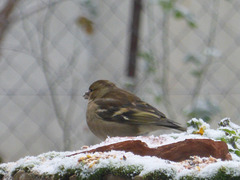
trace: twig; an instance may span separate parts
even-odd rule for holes
[[[53,6],[58,4],[59,3],[64,2],[69,0],[51,0],[53,1],[46,3],[42,3],[44,2],[40,1],[30,8],[25,11],[23,14],[21,11],[21,15],[17,14],[17,13],[10,17],[9,20],[12,22],[18,22],[19,20],[23,20],[41,11],[43,11],[50,6]],[[9,0],[12,1],[20,1],[18,0]]]
[[[55,94],[57,91],[54,85],[51,80],[51,73],[49,69],[48,57],[48,53],[46,45],[47,43],[46,41],[48,36],[47,29],[50,25],[50,19],[51,9],[47,11],[43,24],[43,30],[42,28],[43,37],[41,43],[41,57],[42,55],[41,62],[43,71],[50,93],[50,98],[53,105],[53,109],[57,118],[58,122],[60,126],[63,131],[63,136],[64,150],[68,150],[70,147],[71,142],[70,139],[70,131],[69,122],[65,120],[65,117],[62,109],[61,104]]]
[[[163,12],[162,27],[162,34],[161,38],[162,48],[163,49],[162,54],[162,59],[161,57],[162,63],[162,74],[161,79],[162,93],[162,97],[164,105],[165,106],[168,113],[171,118],[175,119],[175,117],[176,117],[170,100],[169,93],[169,86],[168,82],[169,80],[169,73],[170,69],[169,64],[169,53],[170,55],[169,46],[169,40],[168,42],[169,36],[169,25],[170,13],[166,11]]]
[[[0,15],[0,48],[1,46],[2,41],[3,43],[3,38],[5,37],[5,33],[7,30],[9,26],[11,21],[10,20],[10,16],[16,6],[19,1],[20,0],[8,0],[5,5],[3,9],[1,10]]]
[[[203,86],[203,83],[205,79],[209,68],[212,63],[213,59],[213,56],[211,55],[207,55],[206,58],[206,60],[202,68],[202,71],[198,79],[197,80],[194,90],[193,89],[192,104],[191,102],[193,108],[196,107],[200,92]],[[213,0],[212,2],[213,12],[210,24],[210,28],[209,37],[207,43],[207,48],[211,48],[214,46],[216,35],[216,31],[218,23],[218,18],[219,12],[218,14],[219,7],[219,3],[221,3],[217,0]]]

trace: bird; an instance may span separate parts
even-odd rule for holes
[[[145,102],[135,95],[123,89],[119,88],[113,83],[107,80],[97,80],[90,85],[89,90],[82,96],[89,101],[87,107],[86,118],[87,124],[90,130],[98,137],[103,140],[109,137],[113,137],[136,136],[145,135],[153,131],[159,130],[167,128],[174,129],[181,131],[186,131],[186,128],[182,127],[178,123],[173,121],[169,119],[161,112],[152,106]]]

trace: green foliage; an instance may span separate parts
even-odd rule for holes
[[[85,1],[80,1],[81,6],[85,7],[87,10],[88,8],[88,10],[91,14],[92,15],[96,16],[97,14],[97,10],[96,5],[94,0],[83,0]]]
[[[104,176],[108,174],[110,174],[110,168],[106,167],[102,167],[104,168],[99,168],[95,171],[91,173],[90,172],[87,176],[87,174],[84,176],[80,176],[80,179],[85,180],[90,180],[103,179]]]
[[[230,126],[230,119],[228,118],[226,118],[222,120],[217,124],[221,127],[223,127]]]
[[[206,57],[202,56],[204,55],[196,54],[189,54],[184,58],[184,62],[187,63],[189,63],[194,65],[194,69],[191,72],[191,73],[193,76],[194,77],[197,79],[201,77],[204,72],[204,64],[206,60]]]
[[[214,48],[206,48],[204,52],[202,53],[189,54],[184,58],[184,62],[189,64],[189,63],[193,65],[193,70],[191,70],[191,75],[195,78],[196,82],[195,88],[193,92],[193,98],[192,109],[188,112],[187,113],[187,117],[191,118],[195,117],[197,118],[201,118],[208,122],[210,121],[212,116],[218,113],[220,110],[219,106],[216,105],[211,102],[209,98],[205,98],[204,102],[200,102],[205,105],[203,106],[199,106],[199,102],[196,102],[199,98],[201,87],[202,89],[204,79],[206,76],[206,74],[211,63],[213,57],[217,57],[221,54],[219,50]]]
[[[30,164],[32,165],[21,166],[16,168],[11,174],[11,176],[13,176],[20,170],[22,170],[27,173],[31,172],[31,170],[34,166],[34,164]]]
[[[65,169],[65,167],[63,166],[61,166],[57,169],[59,169],[59,174],[58,172],[55,176],[54,174],[54,179],[68,180],[69,178],[70,177],[76,174],[77,175],[78,175],[82,172],[82,168],[71,168]]]
[[[223,131],[225,134],[224,136],[214,137],[214,139],[223,141],[223,142],[227,143],[229,148],[229,152],[235,153],[236,155],[240,157],[240,126],[237,125],[231,122],[229,118],[224,118],[219,124],[219,131]],[[188,127],[192,127],[198,131],[201,127],[205,126],[205,127],[209,125],[202,120],[193,119],[189,121],[188,120],[187,125]]]
[[[117,167],[113,167],[111,170],[111,174],[113,174],[113,175],[127,178],[131,178],[139,174],[141,173],[139,172],[141,172],[143,168],[140,166],[136,166],[132,165],[131,167],[130,165],[128,166]]]
[[[145,61],[146,65],[146,73],[155,73],[156,71],[156,65],[153,53],[149,52],[142,52],[137,55],[140,57]]]
[[[111,174],[117,177],[121,177],[123,178],[130,179],[136,177],[142,171],[142,167],[137,166],[117,167],[109,167],[111,166],[107,167],[99,168],[91,172],[89,172],[84,174],[78,173],[79,169],[71,169],[67,170],[70,172],[65,171],[60,174],[61,173],[59,173],[55,175],[36,175],[35,174],[34,179],[52,179],[56,180],[58,179],[65,180],[69,179],[72,175],[76,174],[76,179],[81,180],[89,180],[104,179],[104,176]],[[224,179],[232,180],[236,180],[240,178],[239,176],[236,176],[233,169],[225,167],[220,168],[217,173],[210,177],[204,178],[198,178],[194,176],[186,176],[180,177],[180,180],[206,180],[204,179],[211,180],[226,180]],[[170,170],[172,171],[160,169],[152,172],[150,172],[142,176],[139,176],[139,179],[150,180],[156,180],[160,179],[163,180],[167,180],[176,179],[176,173],[174,170]],[[5,176],[1,175],[0,174],[0,178]]]
[[[45,154],[44,157],[45,158],[51,160],[57,157],[61,157],[59,156],[61,155],[55,152],[49,152]]]
[[[176,0],[159,0],[159,4],[162,8],[162,9],[166,11],[170,11],[170,10],[174,9]]]
[[[154,98],[155,102],[159,104],[162,100],[162,95],[156,95]]]
[[[143,179],[150,180],[169,180],[174,179],[174,175],[177,173],[174,173],[173,169],[172,171],[172,174],[171,174],[165,170],[156,170],[154,171],[149,173],[143,176]]]
[[[189,54],[185,57],[184,62],[187,63],[192,63],[197,66],[197,65],[201,65],[202,64],[202,60],[201,56],[194,54]]]
[[[209,122],[211,119],[211,117],[218,113],[220,110],[219,106],[216,105],[212,103],[209,99],[206,99],[204,100],[200,103],[192,107],[190,110],[186,111],[186,113],[187,117],[191,119],[192,118],[200,118],[204,120],[205,122]]]
[[[204,124],[199,120],[193,120],[193,119],[189,121],[188,120],[187,125],[188,127],[192,127],[197,130],[201,129],[199,128]]]
[[[240,176],[238,176],[234,175],[234,171],[229,168],[227,169],[226,167],[222,167],[222,168],[218,170],[217,174],[213,177],[210,179],[217,180],[239,180]]]
[[[7,175],[7,172],[5,168],[0,167],[0,179],[2,179],[3,178],[6,173]]]
[[[219,169],[217,173],[213,176],[212,177],[200,178],[193,176],[185,176],[180,178],[180,180],[239,180],[240,176],[236,176],[232,170],[232,173],[230,169],[226,169],[225,167],[221,167],[223,168]]]
[[[82,180],[87,180],[104,179],[108,175],[114,175],[112,176],[128,179],[132,179],[136,178],[148,180],[163,179],[175,179],[178,174],[175,169],[164,167],[160,169],[154,170],[145,174],[141,174],[145,168],[141,165],[127,165],[111,163],[111,162],[102,166],[98,166],[98,162],[95,166],[89,166],[85,163],[81,162],[76,166],[78,167],[67,168],[63,165],[58,167],[58,173],[54,174],[35,174],[32,170],[37,163],[32,163],[25,166],[22,165],[16,168],[12,174],[12,178],[18,171],[22,170],[27,173],[29,173],[29,177],[33,177],[35,179],[59,179],[66,180],[73,176],[77,179]],[[222,120],[219,124],[220,128],[216,131],[221,131],[225,133],[216,133],[220,135],[217,138],[214,134],[214,139],[221,140],[227,143],[230,148],[229,151],[234,153],[240,157],[240,148],[239,150],[240,142],[240,126],[237,125],[231,122],[230,119],[227,118]],[[192,174],[180,177],[178,179],[185,180],[201,180],[206,179],[213,180],[234,179],[239,179],[240,177],[236,175],[236,169],[232,169],[231,167],[221,167],[208,177],[204,178],[199,178]],[[206,128],[206,132],[210,127],[207,123],[200,119],[193,119],[188,122],[188,127],[192,127],[197,130],[204,127]],[[6,169],[2,168],[0,170],[0,178],[7,174]],[[58,156],[52,156],[51,154],[47,154],[47,157],[53,159]],[[205,135],[208,136],[207,132]]]
[[[197,27],[197,25],[194,17],[192,13],[186,8],[180,5],[179,1],[175,0],[158,0],[158,4],[161,9],[161,12],[166,15],[167,14],[170,16],[164,16],[167,17],[171,16],[176,20],[182,20],[186,21],[187,25],[191,28]],[[155,58],[155,52],[151,49],[146,51],[141,52],[138,54],[144,61],[146,65],[146,69],[145,70],[146,74],[154,76],[156,76],[152,78],[161,82],[158,82],[160,83],[154,82],[162,88],[163,93],[163,89],[168,89],[168,87],[164,87],[169,83],[163,83],[169,80],[167,78],[163,80],[163,79],[159,77],[159,73],[156,71],[159,71],[158,62],[156,62],[160,59]],[[162,97],[161,91],[158,95],[154,94],[154,98],[157,103],[164,102],[168,102],[168,101],[164,99],[168,99],[166,93]],[[165,37],[165,42],[162,41],[162,45],[161,43],[160,46],[164,47],[168,46],[166,41],[168,41],[168,32],[163,30],[162,37]],[[167,54],[164,56],[168,57],[169,52],[165,49],[169,49],[167,48],[163,48],[163,50],[162,54]],[[161,69],[167,70],[170,68],[168,67],[161,67]],[[167,29],[171,27],[169,27],[162,27],[162,29]],[[167,23],[163,26],[169,26],[169,23]],[[163,74],[168,74],[168,72],[164,71]],[[167,111],[171,108],[172,107],[168,106]],[[167,18],[166,21],[170,20],[171,19]],[[166,65],[162,64],[164,65],[162,66],[168,66]],[[195,71],[196,75],[197,77],[197,71],[196,73]]]
[[[225,118],[219,123],[219,127],[220,126],[218,130],[222,131],[226,134],[224,136],[214,137],[214,139],[223,141],[224,142],[228,144],[229,150],[229,151],[234,153],[238,156],[240,157],[240,126],[237,125],[231,122],[229,118]],[[188,127],[192,127],[197,130],[198,130],[202,127],[207,125],[207,126],[209,125],[202,120],[193,119],[189,121],[188,120],[187,125]]]
[[[182,19],[186,21],[189,27],[194,28],[198,27],[197,26],[196,22],[193,15],[184,7],[178,5],[176,0],[159,0],[159,4],[160,6],[165,12],[169,13],[171,12],[176,19]]]
[[[194,28],[198,27],[197,26],[196,22],[192,14],[185,9],[177,7],[174,9],[174,14],[176,19],[182,19],[186,21],[189,26],[189,27]]]
[[[234,153],[238,156],[240,157],[240,150],[235,150]]]
[[[226,118],[219,123],[220,128],[219,129],[225,132],[225,137],[222,137],[221,140],[225,142],[231,146],[231,149],[230,147],[229,151],[234,153],[238,156],[240,157],[240,127],[239,127],[231,122],[230,119]]]
[[[149,52],[142,52],[137,55],[142,58],[144,61],[146,66],[145,67],[145,71],[147,75],[155,75],[155,74],[157,70],[157,66],[156,61],[152,52],[151,51]],[[161,103],[162,99],[162,94],[156,94],[151,91],[149,93],[153,95],[154,99],[155,102],[159,104]],[[155,82],[155,83],[161,85],[161,81],[160,83],[159,80],[158,81],[156,77]]]
[[[194,176],[183,176],[178,179],[182,180],[236,180],[240,178],[240,177],[235,175],[234,172],[234,170],[231,171],[231,169],[223,167],[220,169],[219,169],[217,173],[211,177],[199,178],[193,175]],[[161,179],[162,180],[166,180],[175,179],[175,177],[174,173],[171,175],[167,172],[160,170],[154,170],[156,171],[147,174],[143,176],[143,179],[150,180],[157,180]]]
[[[196,78],[200,78],[202,75],[204,71],[204,64],[206,61],[206,57],[200,54],[189,54],[184,58],[184,62],[186,63],[190,63],[194,65],[194,69],[191,72],[192,75]]]
[[[88,180],[102,179],[105,175],[107,175],[111,174],[118,177],[129,178],[131,178],[139,174],[143,169],[143,167],[141,166],[130,165],[126,166],[115,167],[114,164],[109,164],[109,166],[105,167],[98,168],[90,172],[83,172],[75,173],[79,179]]]

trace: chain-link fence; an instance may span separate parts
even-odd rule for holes
[[[142,8],[133,8],[133,1],[124,0],[120,1],[106,0],[97,1],[91,0],[58,0],[54,1],[10,0],[0,1],[0,52],[0,153],[4,161],[15,160],[26,155],[34,155],[52,150],[58,151],[78,149],[85,144],[91,144],[99,142],[89,130],[85,121],[85,114],[87,103],[82,96],[92,82],[98,79],[109,79],[124,88],[129,88],[142,98],[159,109],[173,119],[182,123],[186,122],[190,117],[199,116],[208,120],[214,125],[222,118],[228,116],[235,122],[239,124],[240,106],[240,62],[238,58],[240,54],[240,11],[240,2],[236,0],[204,0],[200,1],[184,0],[179,1],[169,0],[139,1]],[[139,24],[138,45],[136,69],[136,76],[127,78],[127,68],[131,35],[131,24],[134,20],[133,10],[140,11]]]

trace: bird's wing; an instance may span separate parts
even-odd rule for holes
[[[176,128],[177,124],[173,122],[166,118],[166,116],[155,108],[148,104],[140,100],[132,102],[124,103],[122,101],[115,99],[108,98],[106,99],[99,99],[95,101],[99,108],[95,112],[104,120],[108,121],[112,121],[122,123],[141,125],[156,125],[170,127]]]

